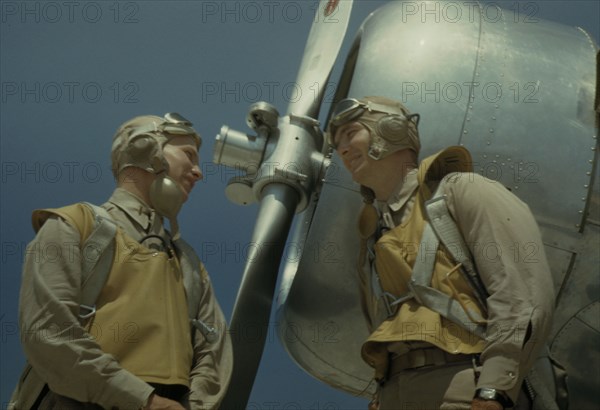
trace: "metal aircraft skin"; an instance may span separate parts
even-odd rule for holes
[[[511,13],[498,8],[492,18],[475,2],[412,2],[393,1],[371,14],[362,24],[345,62],[334,100],[369,95],[383,95],[401,100],[411,111],[421,113],[420,132],[423,158],[449,145],[464,145],[472,153],[475,171],[508,187],[529,205],[539,223],[555,285],[556,309],[550,341],[551,352],[566,367],[569,374],[570,409],[593,409],[600,401],[600,239],[600,191],[598,187],[598,110],[598,47],[583,29],[537,19],[534,25],[509,17]],[[368,335],[360,309],[356,272],[358,241],[355,223],[362,201],[357,184],[353,183],[338,159],[323,142],[321,134],[310,130],[313,146],[297,148],[310,160],[298,162],[285,176],[282,171],[271,173],[269,183],[259,182],[258,187],[287,185],[297,192],[298,199],[274,200],[302,211],[289,241],[277,300],[279,338],[298,365],[324,383],[356,395],[370,396],[374,386],[371,382],[372,371],[360,358],[360,346]],[[284,140],[305,137],[288,131],[268,104],[251,108],[269,127],[253,127],[265,142],[260,149],[239,146],[240,153],[256,153],[252,160],[262,164],[279,162],[278,147]],[[259,173],[232,181],[229,197],[243,204],[250,197],[262,198],[253,180]],[[516,242],[510,249],[493,244],[479,244],[484,252],[512,252],[516,258],[535,258],[535,250]],[[255,231],[272,229],[280,221],[258,220]],[[315,125],[305,118],[294,120],[293,114],[287,122],[301,121],[305,130]],[[228,143],[224,130],[218,150],[224,150]],[[316,118],[313,108],[298,114]],[[286,233],[292,221],[283,217]],[[245,291],[240,289],[237,305]]]

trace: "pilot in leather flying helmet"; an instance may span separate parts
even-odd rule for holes
[[[328,143],[336,150],[338,143],[336,132],[344,125],[356,121],[365,127],[370,134],[369,155],[373,160],[380,160],[394,152],[404,149],[410,149],[418,155],[420,148],[420,144],[418,130],[419,114],[411,114],[405,106],[400,102],[383,97],[375,96],[358,99],[351,98],[342,100],[336,104],[329,122],[327,132]]]
[[[128,167],[136,167],[156,175],[157,177],[150,186],[149,195],[152,207],[162,216],[168,218],[171,224],[172,234],[175,240],[179,235],[177,216],[183,204],[187,198],[187,193],[181,185],[181,181],[177,181],[169,175],[169,164],[164,154],[164,146],[175,136],[189,136],[193,138],[197,149],[199,149],[202,141],[200,136],[192,127],[192,123],[177,113],[167,113],[164,118],[157,116],[148,115],[136,117],[121,125],[113,138],[111,157],[113,174],[116,178],[122,170]]]

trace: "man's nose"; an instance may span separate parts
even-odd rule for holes
[[[349,150],[349,146],[348,141],[346,138],[341,138],[336,148],[337,153],[342,157],[346,155],[347,154]]]
[[[201,170],[200,169],[199,165],[195,165],[192,169],[192,174],[195,180],[195,181],[202,180],[203,178],[203,174]]]

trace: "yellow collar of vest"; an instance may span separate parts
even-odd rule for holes
[[[422,160],[419,166],[417,178],[422,191],[425,197],[430,197],[431,193],[427,187],[426,183],[430,181],[439,181],[447,174],[455,172],[473,172],[473,164],[470,152],[464,146],[450,146]]]

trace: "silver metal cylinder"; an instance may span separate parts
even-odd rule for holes
[[[266,143],[266,139],[259,136],[252,136],[232,129],[224,124],[216,138],[213,154],[213,162],[234,168],[250,172],[257,170],[260,166],[264,154]]]

